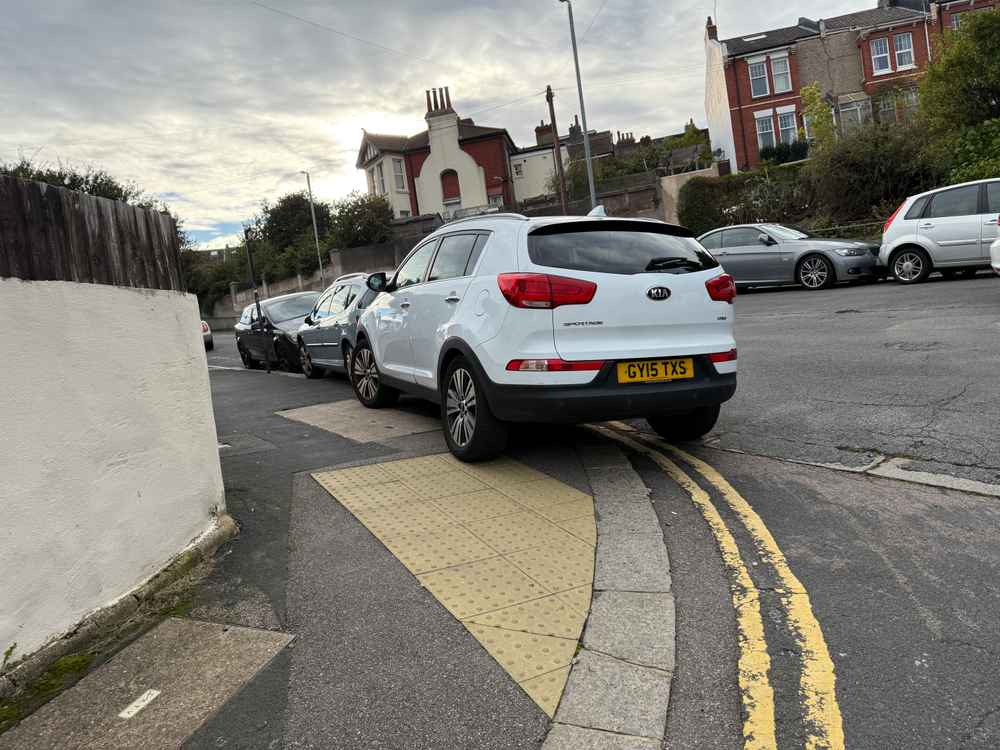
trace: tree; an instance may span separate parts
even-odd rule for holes
[[[275,248],[284,251],[299,244],[301,239],[306,235],[313,243],[313,226],[308,195],[303,191],[283,195],[272,205],[265,202],[261,203],[260,220],[255,223],[259,230],[261,238]],[[321,238],[326,236],[330,231],[332,226],[331,211],[329,204],[319,201],[314,202],[318,233]],[[313,244],[313,255],[316,250]]]
[[[336,247],[343,249],[388,241],[393,215],[392,209],[387,199],[383,196],[372,195],[353,192],[345,198],[335,203],[332,216],[332,240]]]
[[[977,125],[988,120],[1000,118],[1000,13],[979,12],[963,14],[961,29],[947,33],[944,43],[938,47],[934,59],[928,66],[927,72],[920,84],[920,114],[927,128],[933,133],[947,133],[953,130]]]
[[[836,140],[836,132],[832,109],[826,101],[818,84],[814,83],[803,87],[800,92],[803,103],[804,117],[809,121],[811,134],[813,141],[813,148],[821,151],[831,148]]]

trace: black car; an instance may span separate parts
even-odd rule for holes
[[[252,303],[245,308],[234,329],[237,348],[245,367],[253,369],[266,362],[275,365],[282,364],[290,372],[301,371],[297,342],[297,333],[306,316],[310,313],[319,297],[319,292],[309,291],[278,296],[259,302],[263,320],[258,317],[257,303]]]

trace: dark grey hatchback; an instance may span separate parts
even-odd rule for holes
[[[234,328],[237,348],[245,368],[252,369],[264,363],[273,365],[282,364],[291,372],[297,372],[301,370],[297,342],[297,333],[304,319],[313,308],[320,293],[310,290],[271,298],[260,302],[261,319],[255,302],[246,307]]]

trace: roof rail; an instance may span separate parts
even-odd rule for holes
[[[482,220],[505,219],[523,221],[529,221],[528,217],[517,213],[486,213],[452,220],[442,225],[444,227],[449,227],[459,223],[477,220]]]
[[[368,275],[366,272],[353,272],[351,273],[343,274],[337,277],[334,282],[349,278],[359,277]]]

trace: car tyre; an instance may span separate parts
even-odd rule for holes
[[[717,422],[721,409],[720,405],[715,405],[698,408],[689,412],[658,416],[646,417],[647,421],[654,431],[669,443],[694,441],[709,433]]]
[[[890,270],[894,279],[898,282],[904,284],[913,284],[923,282],[933,270],[929,256],[924,250],[914,247],[906,247],[897,251],[892,258],[890,264]]]
[[[287,372],[292,373],[302,373],[302,368],[297,347],[293,347],[288,343],[283,341],[281,345],[280,359]]]
[[[352,369],[352,361],[353,353],[350,344],[345,341],[341,344],[343,359],[343,363],[346,376],[350,380]]]
[[[214,340],[211,339],[205,343],[205,350],[208,351],[213,351],[214,349]]]
[[[238,353],[239,353],[243,364],[246,369],[256,369],[259,367],[259,363],[255,360],[250,352],[240,343],[238,346]]]
[[[313,364],[312,359],[304,342],[300,340],[298,344],[299,350],[299,358],[301,370],[307,379],[320,379],[326,374],[321,367]]]
[[[797,282],[808,290],[818,290],[825,289],[833,285],[836,280],[835,270],[830,260],[822,255],[815,254],[807,256],[800,261],[796,274]]]
[[[445,371],[441,402],[441,411],[444,436],[450,450],[455,457],[464,462],[476,462],[494,458],[503,452],[507,444],[509,429],[508,425],[495,417],[487,401],[482,383],[475,370],[464,356],[458,356],[449,363]]]
[[[394,404],[399,398],[399,391],[385,384],[380,373],[370,344],[366,340],[359,343],[353,354],[350,380],[356,396],[363,406],[370,408],[382,408]]]

